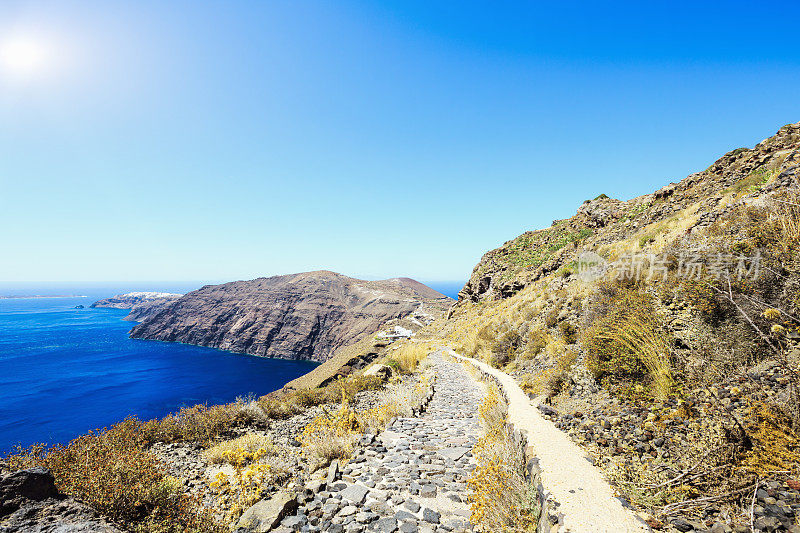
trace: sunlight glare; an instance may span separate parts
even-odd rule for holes
[[[30,39],[18,38],[0,44],[0,61],[5,69],[13,73],[24,75],[31,75],[39,71],[44,67],[46,60],[46,51],[44,46],[40,43]]]

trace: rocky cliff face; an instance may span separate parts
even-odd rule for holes
[[[124,294],[118,295],[111,298],[103,299],[93,303],[90,307],[95,308],[103,308],[126,309],[130,310],[129,314],[125,317],[125,320],[134,321],[142,321],[146,316],[162,309],[182,296],[181,294],[157,292],[132,292]]]
[[[316,271],[204,287],[180,298],[149,315],[131,331],[131,338],[181,342],[267,357],[325,361],[339,348],[375,333],[388,321],[418,314],[443,312],[453,300],[416,281],[406,278],[377,281],[363,281],[327,271]]]

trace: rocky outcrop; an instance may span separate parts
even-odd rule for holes
[[[596,250],[606,245],[615,245],[632,238],[636,249],[642,248],[662,233],[667,223],[677,217],[689,220],[698,212],[701,216],[681,230],[689,234],[694,227],[708,226],[722,214],[729,204],[723,198],[735,190],[737,199],[753,190],[763,193],[797,184],[797,168],[800,163],[800,123],[784,125],[775,135],[757,144],[753,149],[741,148],[728,152],[704,171],[695,173],[676,183],[671,183],[655,192],[626,201],[617,200],[602,194],[592,200],[586,200],[572,218],[554,221],[550,228],[527,232],[484,254],[459,294],[459,303],[504,299],[545,276],[560,269],[566,274],[583,250]],[[758,182],[764,169],[776,170],[767,183]],[[687,212],[688,206],[694,206],[694,212]]]
[[[51,472],[41,468],[32,469],[0,474],[0,533],[48,533],[53,532],[88,533],[122,533],[117,528],[102,518],[93,510],[81,503],[58,493]]]
[[[131,337],[194,344],[265,357],[325,361],[339,348],[376,333],[387,322],[426,312],[443,312],[453,300],[416,281],[406,278],[377,281],[363,281],[327,271],[317,271],[208,286],[192,292],[150,314],[131,331]]]
[[[104,299],[94,302],[90,307],[97,308],[127,309],[131,312],[123,319],[131,321],[140,321],[149,315],[154,313],[162,309],[182,296],[181,294],[158,292],[133,292],[117,295],[111,298]]]

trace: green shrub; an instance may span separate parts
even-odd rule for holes
[[[647,388],[653,396],[666,397],[673,385],[670,363],[670,345],[654,306],[651,296],[634,288],[607,283],[602,285],[599,295],[593,306],[594,319],[590,325],[582,331],[582,343],[588,354],[587,363],[596,376],[632,392],[638,391],[636,385]]]
[[[563,339],[566,344],[573,344],[577,342],[577,329],[575,325],[569,322],[565,321],[560,323],[558,327]]]
[[[555,327],[558,323],[559,312],[557,308],[552,310],[546,315],[545,320],[545,325],[549,328]]]

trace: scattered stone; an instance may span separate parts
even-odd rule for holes
[[[434,511],[428,507],[423,510],[423,519],[427,522],[435,524],[439,524],[441,516],[439,512]]]
[[[261,500],[246,510],[236,525],[236,529],[242,529],[247,532],[260,533],[266,533],[278,525],[284,517],[293,512],[297,507],[297,502],[295,497],[286,491],[280,491],[267,500]]]

